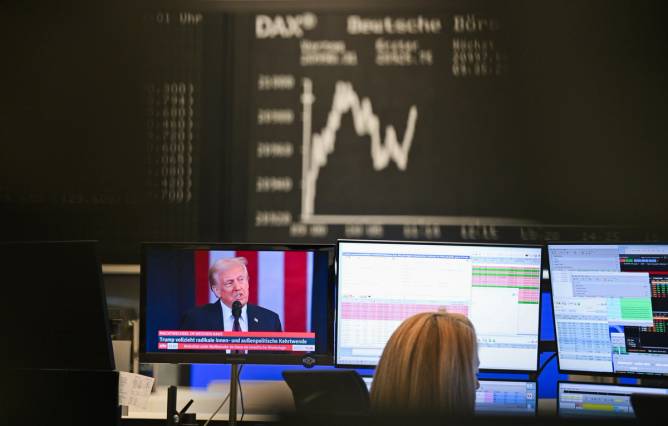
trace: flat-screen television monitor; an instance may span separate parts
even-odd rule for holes
[[[224,244],[155,244],[142,245],[140,359],[144,362],[194,363],[256,363],[320,365],[331,365],[333,361],[333,315],[334,245]]]
[[[641,375],[668,375],[668,335],[665,330],[668,323],[668,244],[635,243],[631,244],[585,244],[551,243],[547,245],[552,294],[553,312],[555,323],[559,368],[561,372],[570,373]]]
[[[476,328],[481,370],[495,370],[533,372],[537,370],[538,356],[541,267],[541,246],[515,245],[339,240],[337,250],[336,337],[336,365],[352,367],[369,367],[377,364],[387,340],[403,320],[417,313],[444,310],[467,315]]]
[[[27,369],[79,370],[112,371],[115,367],[112,349],[107,308],[96,241],[49,241],[45,242],[0,242],[0,282],[5,290],[0,309],[2,321],[5,326],[2,342],[4,355],[3,364],[6,368]]]
[[[562,417],[583,417],[636,418],[631,401],[631,395],[635,393],[661,395],[668,396],[668,389],[630,385],[595,384],[591,383],[558,382],[558,414]]]
[[[479,387],[476,391],[475,410],[475,415],[488,415],[535,416],[537,412],[537,381],[497,380],[479,380]],[[362,376],[369,392],[373,381],[373,376]]]

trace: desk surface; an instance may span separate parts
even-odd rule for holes
[[[277,420],[280,413],[294,411],[294,403],[290,389],[284,381],[259,381],[247,380],[241,382],[245,409],[244,420],[259,422]],[[229,390],[229,381],[214,381],[206,388],[197,388],[179,387],[177,391],[177,409],[181,409],[192,398],[193,402],[187,412],[196,413],[198,420],[207,420],[227,395]],[[162,419],[166,418],[167,387],[157,387],[151,395],[146,408],[129,407],[124,419]],[[556,399],[538,399],[538,415],[556,415]],[[228,400],[213,419],[215,420],[228,421],[229,404]],[[241,399],[237,398],[237,415],[241,416]]]
[[[290,389],[284,381],[254,381],[249,380],[241,382],[244,404],[244,419],[255,421],[268,421],[275,420],[280,413],[294,410],[294,403]],[[197,388],[179,387],[177,391],[177,409],[181,410],[191,398],[193,402],[187,412],[196,413],[198,420],[207,420],[229,393],[229,381],[214,381],[206,388]],[[133,419],[164,419],[166,415],[167,397],[167,387],[157,387],[152,393],[145,408],[128,407],[128,412],[122,418]],[[229,401],[227,401],[216,415],[213,420],[228,420]],[[237,399],[237,413],[240,418],[242,410],[240,394]]]

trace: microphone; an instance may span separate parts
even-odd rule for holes
[[[240,302],[241,301],[235,300],[232,305],[232,314],[235,319],[239,319],[241,315],[242,306]]]

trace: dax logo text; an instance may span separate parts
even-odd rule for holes
[[[263,15],[256,15],[255,20],[256,38],[261,39],[281,37],[282,38],[289,38],[293,37],[300,38],[304,35],[304,31],[310,30],[314,29],[317,24],[317,18],[315,14],[308,12],[296,15],[277,15],[273,16]]]

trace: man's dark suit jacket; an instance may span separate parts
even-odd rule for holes
[[[223,316],[220,301],[194,308],[184,313],[181,322],[181,329],[186,330],[223,330],[224,326]],[[282,332],[282,327],[279,316],[274,312],[268,309],[255,305],[247,304],[247,309],[248,331],[271,331]]]

